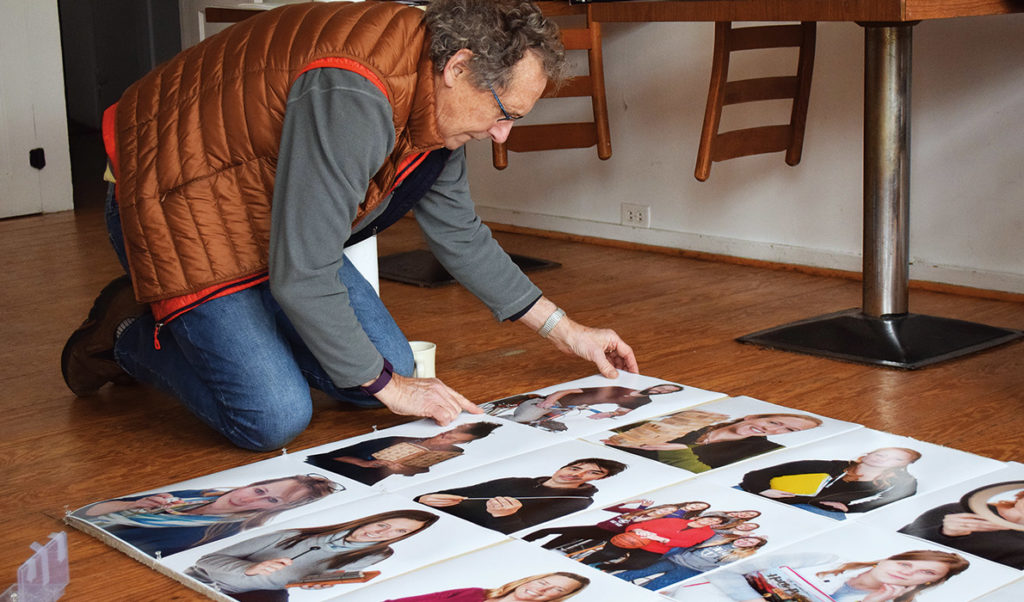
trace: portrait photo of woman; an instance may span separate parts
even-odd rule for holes
[[[767,413],[748,415],[696,429],[663,443],[645,444],[628,443],[613,438],[601,440],[605,445],[695,473],[699,473],[724,466],[785,447],[781,444],[770,440],[769,436],[793,433],[819,427],[823,421],[816,417],[804,414],[790,413]]]
[[[242,531],[263,525],[282,512],[308,504],[344,488],[338,484],[320,475],[296,475],[258,481],[241,487],[179,490],[141,495],[98,502],[77,510],[72,516],[86,521],[127,542],[150,556],[165,557],[192,547],[221,539]]]
[[[380,578],[339,598],[349,602],[629,602],[663,602],[663,598],[658,594],[613,577],[589,570],[575,561],[516,539],[507,539],[498,543],[450,558],[426,564],[418,569],[388,578]]]
[[[385,600],[384,602],[560,602],[568,600],[584,590],[590,584],[590,579],[571,572],[553,572],[525,577],[491,589],[476,587],[453,589],[427,594]]]
[[[743,565],[741,573],[731,569],[710,573],[706,576],[707,580],[734,601],[763,601],[777,590],[784,591],[795,599],[800,595],[809,600],[833,600],[837,602],[913,602],[922,594],[938,587],[969,568],[969,562],[958,554],[934,550],[912,550],[891,555],[882,559],[863,561],[847,561],[830,554],[812,553],[775,554],[762,558],[756,557]]]
[[[839,520],[845,519],[847,513],[866,512],[914,495],[917,490],[917,480],[908,470],[908,466],[921,458],[921,453],[913,449],[898,447],[874,449],[852,460],[797,460],[747,472],[738,486],[743,490]]]
[[[283,530],[255,537],[203,556],[185,573],[201,582],[238,600],[281,601],[288,599],[287,587],[301,587],[311,589],[325,588],[346,580],[365,581],[374,575],[360,574],[362,570],[389,558],[395,553],[393,545],[426,529],[438,521],[438,516],[427,511],[402,509],[379,513],[342,523],[316,527]]]

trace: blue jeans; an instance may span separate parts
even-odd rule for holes
[[[167,323],[159,332],[160,350],[154,347],[155,320],[151,314],[144,315],[123,332],[115,346],[115,359],[130,375],[181,400],[196,416],[240,447],[263,451],[281,448],[305,429],[312,415],[311,385],[336,399],[364,407],[381,407],[379,402],[359,389],[337,388],[301,339],[271,294],[267,282],[203,304]],[[350,303],[362,327],[378,349],[400,375],[411,375],[414,369],[412,352],[407,340],[372,287],[346,258],[337,275],[348,290]],[[111,191],[107,204],[107,223],[113,246],[124,266],[126,262],[116,200]]]
[[[804,503],[790,503],[791,506],[802,509],[809,512],[841,521],[846,519],[846,514],[840,511],[836,510],[833,511],[810,504]],[[745,490],[741,486],[737,485],[731,488],[743,491]],[[782,503],[789,503],[784,501],[779,500]]]
[[[690,568],[678,565],[668,559],[657,562],[645,568],[626,571],[615,575],[618,578],[630,581],[660,573],[665,573],[644,584],[644,588],[655,591],[696,575],[701,572]]]
[[[837,520],[844,520],[847,518],[846,514],[838,510],[829,510],[810,504],[804,504],[793,504],[793,507],[799,508],[819,515],[828,517]]]

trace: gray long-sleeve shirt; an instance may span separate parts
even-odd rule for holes
[[[273,201],[269,267],[271,290],[304,341],[338,387],[354,387],[378,377],[384,361],[354,315],[345,287],[336,275],[343,261],[343,245],[350,235],[374,220],[385,208],[391,197],[352,228],[352,224],[369,182],[395,146],[391,105],[381,91],[364,77],[343,69],[321,68],[304,73],[292,87],[287,106],[277,168]],[[517,314],[540,296],[540,292],[500,247],[475,212],[469,192],[464,148],[453,152],[436,182],[415,208],[416,217],[433,253],[449,272],[488,307],[499,321]]]
[[[366,547],[374,543],[348,543],[343,538],[349,532],[311,537],[288,548],[281,547],[281,542],[290,537],[297,535],[298,531],[291,530],[278,532],[253,538],[201,557],[191,569],[191,575],[228,593],[268,589],[284,589],[286,585],[309,576],[337,571],[352,571],[370,566],[388,557],[385,553],[367,555],[336,569],[327,569],[327,563],[332,557]],[[245,571],[258,563],[279,558],[291,558],[293,563],[266,575],[246,575]]]

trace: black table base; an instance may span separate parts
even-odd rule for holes
[[[910,313],[899,315],[875,317],[864,314],[860,309],[856,308],[803,320],[761,331],[738,338],[739,342],[777,349],[860,363],[907,369],[914,369],[1000,345],[1024,337],[1024,331],[1001,328],[965,321]]]
[[[429,288],[436,288],[457,282],[428,250],[419,249],[406,252],[383,256],[379,260],[379,278]],[[526,272],[561,267],[557,262],[515,254],[509,254],[510,258],[522,271]]]

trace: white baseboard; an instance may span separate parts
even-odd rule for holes
[[[477,212],[484,221],[627,242],[788,264],[858,272],[862,269],[861,254],[728,238],[694,233],[629,227],[605,222],[589,221],[482,206],[477,206]],[[1024,294],[1024,275],[981,270],[975,268],[937,264],[925,258],[911,258],[910,279],[982,289]]]

